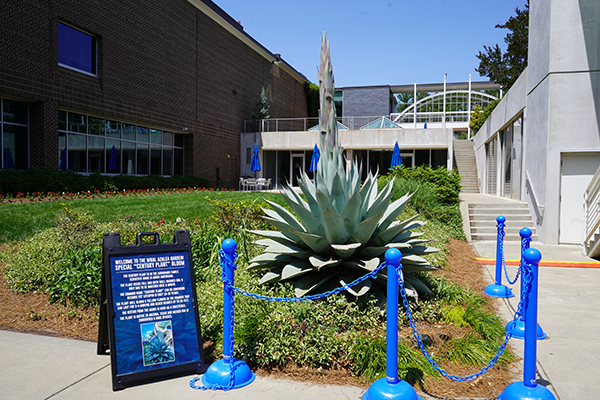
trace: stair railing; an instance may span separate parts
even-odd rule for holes
[[[544,217],[545,206],[540,204],[539,203],[535,190],[532,183],[531,179],[527,170],[525,170],[526,183],[526,187],[527,193],[531,194],[531,196],[537,218],[536,223],[539,224],[540,220]]]
[[[590,241],[594,235],[600,233],[600,167],[599,167],[584,193],[584,214],[585,212],[584,237],[583,246],[586,253],[589,255],[589,251],[591,247]]]

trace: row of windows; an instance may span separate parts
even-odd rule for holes
[[[145,175],[150,174],[167,175],[183,175],[183,135],[165,131],[64,111],[59,111],[59,144],[58,169],[69,169],[76,172],[91,173],[95,172],[121,174],[134,174]]]
[[[2,150],[0,157],[0,168],[14,168],[22,170],[28,168],[28,104],[6,99],[0,99],[0,143]]]

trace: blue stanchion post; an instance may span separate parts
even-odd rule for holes
[[[221,244],[225,259],[221,263],[223,270],[223,274],[226,279],[224,286],[223,359],[217,361],[213,363],[202,377],[202,382],[206,387],[216,389],[237,389],[254,382],[255,376],[246,363],[233,357],[234,329],[234,291],[233,287],[234,283],[235,255],[237,244],[233,239],[227,239]]]
[[[503,392],[498,397],[499,400],[556,400],[551,391],[545,387],[537,384],[536,379],[536,367],[537,345],[536,335],[537,331],[538,279],[538,267],[541,256],[540,252],[536,249],[527,249],[523,255],[524,261],[531,267],[532,277],[531,288],[525,306],[524,370],[522,382],[515,382],[507,386]]]
[[[363,396],[362,400],[420,400],[413,387],[408,383],[398,378],[398,279],[396,269],[399,265],[402,256],[399,250],[395,249],[388,249],[385,254],[387,266],[387,304],[386,308],[387,312],[386,339],[386,377],[373,382]]]
[[[503,246],[504,230],[506,218],[501,215],[496,218],[497,224],[497,241],[495,283],[489,285],[484,289],[484,293],[492,297],[507,298],[514,297],[514,295],[509,287],[502,284],[502,272],[504,256]]]
[[[525,310],[517,321],[510,321],[505,328],[507,332],[512,332],[512,337],[518,339],[524,339],[525,335],[525,322],[524,315],[526,311]],[[524,227],[519,232],[521,239],[521,266],[524,262],[524,254],[530,247],[532,233],[531,229]],[[539,324],[537,326],[536,334],[537,340],[544,340],[547,336]],[[522,278],[521,281],[520,288],[521,298],[523,297],[524,289],[524,282]]]

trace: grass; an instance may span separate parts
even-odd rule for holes
[[[204,198],[238,201],[244,200],[267,199],[283,205],[284,201],[278,193],[226,192],[207,192],[197,193],[174,193],[162,195],[140,196],[131,196],[40,202],[0,204],[0,244],[15,241],[21,241],[55,225],[57,217],[63,209],[62,203],[69,205],[75,210],[85,211],[98,222],[110,222],[125,216],[136,218],[142,217],[159,220],[163,218],[168,221],[174,221],[178,218],[187,219],[197,218],[204,220],[208,218],[211,212],[210,203]]]

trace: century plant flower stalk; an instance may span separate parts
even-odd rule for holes
[[[288,185],[282,196],[293,212],[273,202],[267,201],[273,208],[264,210],[267,219],[278,231],[249,231],[264,238],[254,242],[264,247],[264,252],[251,260],[248,269],[269,269],[258,282],[264,284],[287,280],[294,282],[295,294],[299,297],[309,294],[316,294],[347,284],[377,268],[384,260],[384,252],[391,247],[401,249],[405,287],[410,295],[417,296],[417,291],[428,293],[429,289],[411,273],[435,269],[422,255],[439,250],[425,245],[428,241],[419,237],[423,234],[411,231],[425,224],[414,217],[404,221],[396,221],[412,195],[407,194],[392,203],[393,178],[382,190],[378,191],[377,176],[369,171],[361,185],[362,167],[355,161],[347,163],[343,156],[338,136],[335,108],[333,103],[334,81],[329,46],[324,32],[321,42],[321,54],[319,70],[320,94],[320,105],[321,157],[313,183],[304,170],[298,180],[304,199]],[[368,279],[346,291],[354,296],[360,297],[370,293],[374,294],[382,305],[386,300],[386,273],[383,269],[376,280]]]

